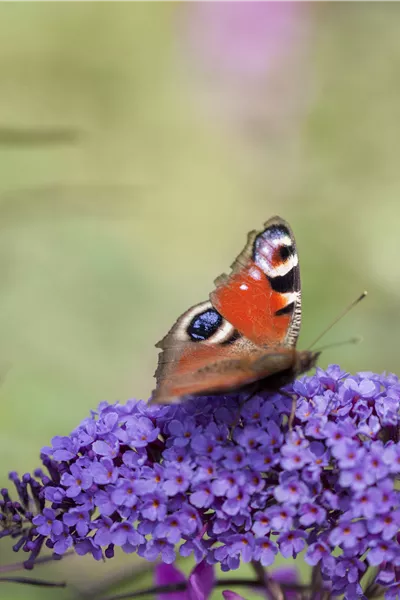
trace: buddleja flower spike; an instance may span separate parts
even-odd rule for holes
[[[19,478],[14,472],[11,476],[19,500],[12,500],[8,490],[2,490],[0,525],[1,535],[15,538],[14,549],[30,553],[26,566],[31,568],[44,547],[51,548],[58,557],[72,548],[79,554],[91,554],[96,560],[113,557],[115,545],[153,561],[160,558],[166,565],[175,562],[177,550],[182,557],[193,554],[197,563],[219,564],[224,571],[237,569],[241,562],[257,562],[267,568],[278,554],[290,558],[303,551],[307,564],[318,567],[324,587],[333,595],[345,594],[346,598],[364,597],[360,581],[371,568],[376,574],[374,581],[384,588],[390,600],[398,595],[400,555],[399,536],[400,511],[397,481],[400,470],[400,444],[398,440],[400,384],[396,376],[365,373],[350,376],[335,365],[290,384],[285,390],[298,400],[292,432],[288,430],[287,419],[292,404],[286,395],[261,393],[244,404],[242,396],[195,398],[179,406],[148,406],[142,402],[129,401],[126,405],[103,403],[68,436],[53,438],[51,446],[42,449],[43,468]]]

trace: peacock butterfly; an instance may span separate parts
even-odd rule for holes
[[[161,349],[156,374],[157,386],[151,401],[157,403],[177,403],[186,395],[204,395],[219,394],[248,388],[252,390],[263,389],[275,391],[315,365],[320,353],[308,350],[298,351],[296,345],[301,323],[301,293],[299,261],[293,234],[287,222],[277,216],[268,220],[261,231],[250,231],[245,248],[233,263],[230,275],[224,274],[217,278],[209,300],[193,306],[180,317],[165,337],[156,345]]]

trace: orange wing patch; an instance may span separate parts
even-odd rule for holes
[[[259,346],[275,346],[283,344],[291,321],[291,314],[284,314],[276,316],[277,312],[281,311],[288,303],[285,295],[274,292],[270,283],[260,268],[253,263],[240,272],[231,276],[225,285],[218,286],[210,296],[211,302],[221,315],[235,327],[240,333]]]

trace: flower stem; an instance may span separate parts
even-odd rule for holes
[[[34,578],[22,577],[0,577],[0,582],[4,582],[25,584],[29,585],[45,587],[52,587],[63,588],[67,586],[66,582],[53,582]]]
[[[11,572],[19,570],[25,570],[25,562],[17,562],[19,563],[14,563],[2,566],[0,566],[0,574],[5,573]],[[52,555],[43,557],[37,559],[34,564],[37,565],[42,564],[56,560],[60,560],[60,558],[56,558]],[[74,554],[73,550],[65,553],[62,558]]]
[[[251,563],[257,577],[257,584],[265,589],[268,600],[284,600],[284,595],[279,585],[275,582],[269,579],[266,569],[262,566],[260,562],[253,560]]]

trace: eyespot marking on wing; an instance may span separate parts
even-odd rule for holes
[[[195,342],[208,340],[213,335],[214,335],[222,323],[222,317],[217,310],[210,308],[195,316],[189,324],[187,328],[187,332],[190,339]]]
[[[294,256],[295,252],[293,245],[287,246],[284,245],[279,247],[277,252],[281,261],[286,262],[286,261],[290,256]]]
[[[267,277],[273,277],[284,276],[292,270],[298,265],[298,257],[288,228],[284,224],[277,225],[275,224],[268,227],[256,236],[253,247],[253,260],[257,266],[261,269]]]
[[[231,339],[237,331],[235,327],[228,321],[212,306],[211,302],[207,301],[192,307],[182,315],[171,331],[173,337],[169,336],[169,341],[161,341],[161,347],[170,344],[173,338],[180,342],[189,342],[197,344],[201,343],[210,344],[216,344],[233,343]]]

